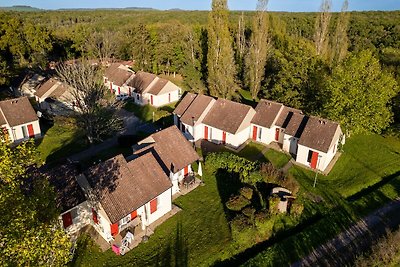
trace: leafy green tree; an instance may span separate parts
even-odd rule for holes
[[[234,62],[234,58],[232,44],[232,38],[230,34],[228,23],[228,17],[229,13],[226,0],[212,0],[212,11],[209,16],[208,27],[208,55],[207,59],[208,73],[208,85],[209,93],[214,96],[226,98],[232,98],[235,94],[238,88],[235,80],[236,74],[236,68]]]
[[[245,73],[246,81],[247,85],[250,89],[253,100],[257,99],[265,73],[265,67],[267,59],[268,47],[268,19],[266,11],[268,2],[267,0],[259,0],[257,6],[257,10],[256,14],[253,19],[253,24],[249,47],[247,56],[245,61],[246,69]]]
[[[270,57],[267,66],[267,70],[270,75],[267,81],[267,86],[264,91],[264,97],[275,100],[289,106],[302,109],[307,104],[306,94],[307,88],[310,87],[310,76],[315,67],[316,60],[315,51],[310,41],[303,39],[290,37],[286,37],[280,40],[281,49],[272,49]]]
[[[132,55],[135,62],[135,69],[145,71],[150,71],[152,67],[151,60],[152,62],[152,48],[150,32],[149,31],[144,24],[140,24],[134,28],[132,32],[131,43]]]
[[[55,201],[53,189],[45,178],[37,173],[35,165],[37,154],[33,141],[23,143],[12,149],[3,135],[0,135],[0,142],[0,194],[0,266],[61,266],[67,263],[70,259],[70,253],[71,243],[69,238],[61,228],[57,219],[58,215],[55,206]]]
[[[330,118],[341,123],[345,127],[347,134],[370,133],[379,133],[389,125],[393,118],[393,114],[390,107],[390,102],[399,90],[397,83],[391,74],[382,72],[380,64],[377,58],[373,56],[371,51],[366,50],[353,55],[340,66],[334,69],[331,77],[327,81],[327,91],[331,92],[331,96],[325,107],[325,111]]]

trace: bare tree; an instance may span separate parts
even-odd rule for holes
[[[257,12],[254,18],[253,22],[252,33],[249,46],[249,50],[245,62],[246,66],[246,70],[245,75],[247,84],[250,89],[253,99],[256,99],[261,88],[261,83],[264,77],[265,73],[265,67],[267,59],[268,51],[268,19],[266,11],[267,10],[268,0],[258,0],[257,7]]]
[[[350,14],[348,11],[348,0],[345,0],[342,7],[336,26],[335,35],[333,36],[331,53],[330,60],[332,65],[336,65],[340,63],[346,56],[348,51],[348,42],[349,42],[347,34],[348,26],[349,24]]]
[[[323,57],[327,55],[328,45],[329,26],[331,17],[331,8],[332,4],[331,0],[322,0],[319,16],[318,14],[315,25],[314,41],[317,55],[321,56]]]
[[[239,18],[238,26],[238,30],[236,39],[237,45],[237,50],[238,56],[241,60],[244,56],[246,47],[245,32],[245,25],[244,14],[243,11],[241,15]]]
[[[61,65],[57,68],[57,72],[63,82],[72,87],[71,92],[73,103],[77,110],[76,114],[77,123],[85,133],[86,136],[90,144],[96,141],[102,141],[103,138],[112,134],[122,129],[122,122],[116,115],[117,106],[114,96],[108,93],[107,88],[103,85],[101,76],[99,70],[96,66],[91,65],[87,62],[76,62],[78,63],[67,65]]]

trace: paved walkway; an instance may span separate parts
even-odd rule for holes
[[[292,267],[309,266],[346,266],[354,260],[354,255],[359,255],[371,246],[376,240],[384,235],[387,229],[394,230],[400,225],[400,198],[398,198],[384,206],[371,213],[355,224],[332,239],[317,248],[307,256],[292,265]]]

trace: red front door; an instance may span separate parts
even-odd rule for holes
[[[118,95],[120,95],[120,87],[118,87]]]
[[[97,213],[92,207],[92,215],[94,223],[98,224],[98,218]]]
[[[208,140],[208,128],[209,127],[205,126],[204,131],[204,139],[207,140]]]
[[[318,152],[312,152],[311,164],[311,168],[316,169],[317,165],[318,157]]]
[[[153,95],[150,96],[150,102],[152,106],[153,104]]]
[[[275,137],[275,141],[279,141],[279,139],[280,129],[278,128],[276,128]]]
[[[29,137],[34,137],[35,136],[33,126],[34,125],[31,124],[27,125],[28,133]]]
[[[155,212],[156,210],[157,212],[157,198],[152,200],[151,199],[150,206],[150,212],[151,214]]]
[[[136,210],[132,212],[131,213],[131,220],[135,219],[137,216],[137,210]]]
[[[188,175],[188,167],[187,165],[184,169],[184,176]]]
[[[131,88],[127,89],[130,91],[128,91],[130,98],[132,95]]]
[[[115,223],[110,225],[111,230],[111,234],[112,236],[116,236],[117,235],[119,231],[119,227],[118,223]]]
[[[226,132],[223,132],[222,135],[222,143],[225,144],[226,142]]]
[[[257,126],[253,126],[253,135],[252,136],[253,140],[256,140],[257,138],[257,130],[258,130]]]

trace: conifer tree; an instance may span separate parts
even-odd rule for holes
[[[246,81],[247,85],[250,89],[253,100],[256,99],[261,88],[261,83],[264,77],[268,50],[268,26],[267,24],[268,20],[267,16],[266,11],[268,0],[258,0],[257,8],[257,12],[253,20],[252,33],[249,46],[249,51],[246,58],[246,73],[245,71]]]
[[[208,55],[207,59],[208,75],[208,88],[211,95],[230,99],[234,96],[237,89],[236,78],[236,68],[234,62],[234,57],[232,45],[232,37],[231,37],[228,25],[228,9],[226,0],[213,0],[212,5],[212,11],[209,16],[208,27]]]

